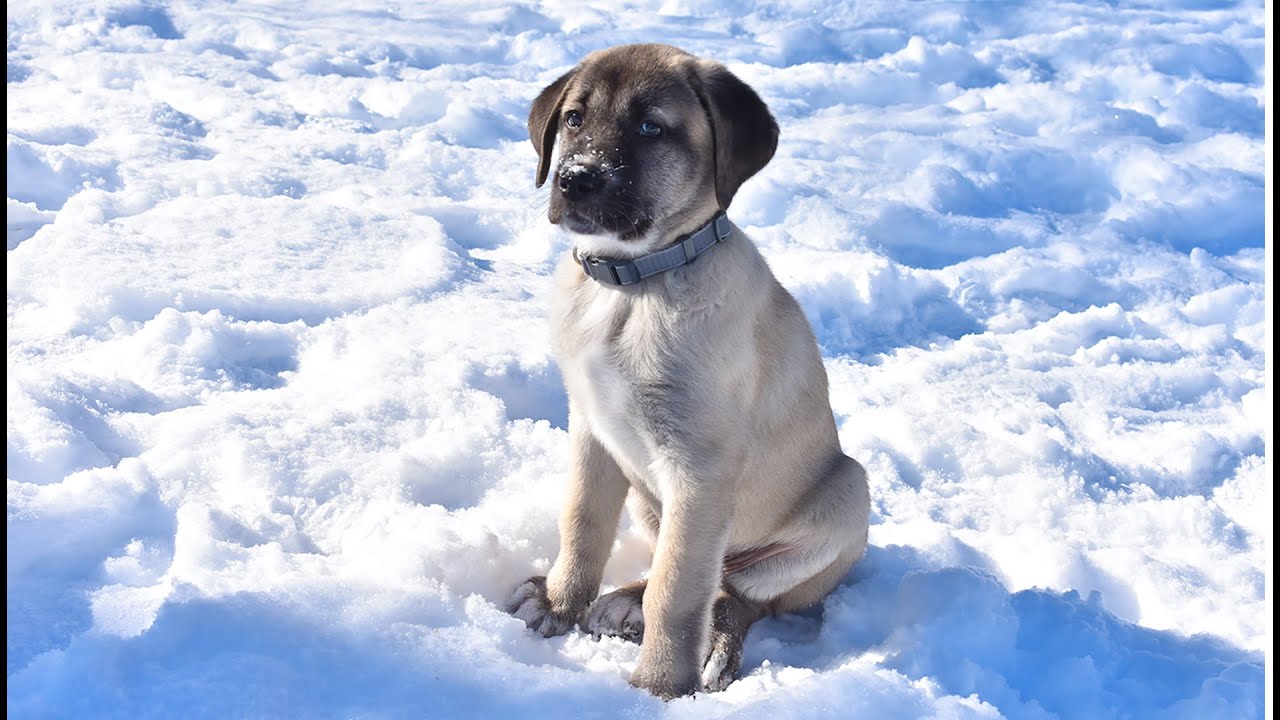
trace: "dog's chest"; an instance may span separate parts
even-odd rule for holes
[[[561,363],[566,365],[567,388],[578,413],[587,423],[594,435],[633,482],[640,482],[660,498],[663,494],[650,469],[660,450],[653,429],[656,419],[653,414],[662,410],[650,402],[644,402],[646,390],[659,381],[665,369],[645,351],[648,345],[664,341],[646,316],[647,309],[630,298],[603,293],[585,306],[580,314],[565,319],[566,325],[562,330],[569,341],[560,344]]]
[[[574,394],[575,400],[581,401],[589,424],[594,434],[631,477],[646,476],[656,448],[644,418],[640,415],[635,385],[605,347],[589,347],[579,355],[582,385]]]

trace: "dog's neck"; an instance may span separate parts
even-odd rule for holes
[[[732,229],[732,224],[723,211],[718,211],[708,222],[690,234],[678,238],[661,249],[649,251],[653,242],[623,243],[612,236],[590,235],[576,235],[573,254],[587,276],[602,284],[620,286],[637,284],[648,278],[688,264],[728,237]],[[622,248],[626,252],[608,252]]]

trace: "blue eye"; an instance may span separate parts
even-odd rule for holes
[[[639,134],[648,137],[657,137],[663,134],[663,128],[659,125],[651,121],[645,121],[640,126],[638,130]]]

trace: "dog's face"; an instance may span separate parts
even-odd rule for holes
[[[609,237],[631,254],[672,239],[668,236],[707,221],[717,208],[726,209],[739,185],[769,162],[777,145],[778,126],[757,94],[720,64],[700,59],[668,45],[626,45],[594,53],[542,91],[534,103],[528,121],[531,140],[539,154],[537,185],[542,186],[551,170],[553,148],[559,140],[560,150],[553,177],[548,220],[578,234]]]

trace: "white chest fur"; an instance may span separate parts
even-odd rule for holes
[[[653,442],[637,409],[635,389],[608,353],[598,348],[592,348],[579,357],[585,381],[580,391],[575,394],[575,398],[581,400],[588,424],[594,434],[629,476],[639,480],[646,476],[653,457]]]
[[[579,416],[633,483],[644,484],[654,495],[662,496],[651,471],[658,448],[643,415],[633,368],[629,367],[625,348],[619,345],[618,323],[639,321],[634,298],[612,289],[588,286],[579,290],[593,295],[580,316],[564,318],[566,325],[562,330],[572,341],[561,344],[559,360],[564,367],[568,390]]]

